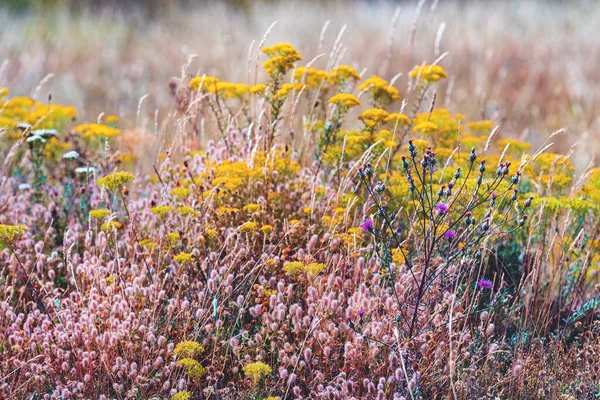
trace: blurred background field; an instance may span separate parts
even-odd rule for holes
[[[451,77],[438,90],[436,103],[468,114],[469,118],[490,118],[501,126],[500,135],[507,137],[526,137],[535,144],[542,143],[553,130],[564,127],[569,129],[560,139],[560,151],[565,153],[579,141],[578,156],[575,161],[581,169],[600,152],[600,118],[597,111],[600,104],[600,38],[597,34],[600,17],[600,1],[563,2],[525,1],[487,2],[426,1],[422,2],[319,1],[278,1],[174,2],[58,1],[7,0],[0,2],[0,85],[10,88],[12,95],[34,95],[41,101],[51,92],[55,103],[73,104],[80,111],[79,120],[94,121],[101,112],[118,114],[127,128],[152,131],[156,116],[162,121],[174,105],[168,84],[180,78],[183,64],[194,54],[199,55],[189,70],[189,75],[206,73],[227,80],[253,83],[256,56],[248,57],[251,46],[254,52],[269,26],[276,21],[266,43],[288,42],[297,47],[307,63],[320,54],[329,54],[339,35],[343,44],[344,62],[369,75],[378,74],[389,80],[402,72],[395,84],[402,93],[407,84],[406,72],[417,64],[433,62],[441,54],[449,52],[441,62]],[[313,66],[324,69],[327,57],[321,57]]]

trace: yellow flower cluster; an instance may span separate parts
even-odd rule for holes
[[[289,83],[283,84],[281,88],[275,93],[275,98],[278,99],[282,100],[286,98],[292,91],[300,91],[303,87],[304,86],[300,83],[296,82],[297,83]]]
[[[26,227],[22,225],[12,225],[0,224],[0,244],[5,246],[9,246],[15,243],[23,234],[26,230]]]
[[[309,88],[314,88],[319,86],[330,79],[331,75],[329,72],[322,70],[318,70],[311,67],[307,68],[304,66],[302,66],[297,68],[294,72],[293,76],[294,80],[298,82],[303,83]]]
[[[247,378],[249,378],[256,384],[262,380],[263,378],[272,373],[272,369],[269,366],[262,362],[255,362],[246,365],[242,368]]]
[[[180,252],[182,253],[177,254],[173,259],[180,264],[185,264],[194,262],[194,259],[192,255],[188,253]]]
[[[107,209],[95,209],[90,211],[90,217],[95,220],[102,220],[112,213]]]
[[[16,127],[21,123],[31,126],[35,129],[61,129],[70,121],[76,118],[77,112],[74,107],[53,104],[49,105],[35,101],[31,98],[27,97],[15,97],[9,100],[2,100],[8,93],[8,89],[0,88],[0,128],[11,129]]]
[[[185,341],[177,344],[173,352],[177,357],[188,358],[192,358],[201,353],[205,351],[204,347],[199,343],[195,341]]]
[[[193,379],[197,379],[201,377],[206,374],[206,369],[197,361],[191,358],[184,358],[177,361],[177,365],[183,367],[187,372],[189,377]]]
[[[386,123],[388,121],[389,115],[385,110],[376,108],[372,108],[364,111],[360,114],[359,119],[364,123],[366,127],[372,128],[380,124]]]
[[[238,231],[242,233],[251,233],[255,232],[258,228],[258,223],[257,223],[253,221],[249,221],[245,223],[238,228]]]
[[[283,267],[285,273],[290,276],[298,276],[302,274],[306,274],[313,277],[322,273],[325,269],[325,264],[321,263],[313,263],[305,264],[299,261],[295,261],[291,262],[286,262]]]
[[[330,79],[331,83],[335,85],[342,86],[349,82],[358,82],[361,78],[360,74],[353,68],[349,66],[345,65],[341,65],[332,69]]]
[[[329,103],[337,105],[338,107],[351,108],[357,106],[361,104],[359,99],[355,96],[351,94],[345,93],[340,93],[333,96],[329,99]]]
[[[270,58],[263,64],[263,66],[268,74],[274,76],[281,74],[286,74],[290,69],[294,68],[294,63],[303,59],[302,58],[295,48],[291,44],[285,43],[280,43],[270,47],[263,47],[262,52]]]
[[[203,93],[206,93],[210,91],[214,93],[218,80],[217,78],[208,76],[199,76],[191,79],[188,86],[197,92],[200,91]]]
[[[192,393],[188,391],[180,391],[178,392],[172,396],[172,400],[190,400]]]
[[[74,131],[80,134],[85,138],[113,138],[121,134],[121,130],[102,124],[92,123],[79,125],[73,129]]]
[[[188,206],[181,206],[177,208],[176,207],[175,212],[183,216],[192,215],[196,216],[198,213],[197,211],[192,208]]]
[[[400,98],[398,90],[394,87],[389,85],[388,81],[385,80],[377,76],[373,76],[364,81],[358,88],[359,92],[363,92],[368,91],[371,95],[375,103],[389,104],[392,103]]]
[[[183,187],[175,187],[170,191],[170,195],[173,197],[177,197],[181,199],[185,199],[187,197],[191,194],[191,190],[189,188]]]
[[[443,78],[447,78],[447,74],[445,70],[441,66],[437,65],[425,65],[416,67],[410,72],[410,77],[414,79],[418,78],[428,83],[436,82]]]
[[[163,205],[159,205],[161,206],[156,206],[150,209],[150,212],[161,217],[163,217],[170,213],[170,212],[174,210],[174,206]]]
[[[131,173],[123,171],[119,171],[110,174],[104,177],[97,179],[97,184],[101,187],[110,190],[115,190],[120,189],[127,183],[133,180],[134,176]]]
[[[114,232],[117,230],[122,228],[122,224],[120,222],[116,221],[110,221],[103,224],[102,223],[101,229],[102,231],[109,232]]]

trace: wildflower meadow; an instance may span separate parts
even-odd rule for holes
[[[87,75],[71,78],[87,89],[84,97],[70,85],[47,86],[66,72],[52,72],[25,91],[37,52],[18,37],[0,38],[0,195],[0,399],[378,399],[600,399],[600,171],[592,161],[599,142],[598,94],[555,86],[560,93],[545,103],[541,80],[562,62],[550,57],[539,68],[539,85],[485,91],[484,86],[465,79],[464,71],[477,66],[477,57],[457,59],[444,46],[444,29],[461,21],[441,18],[476,5],[421,2],[321,5],[249,4],[247,13],[294,12],[314,18],[323,9],[334,15],[310,38],[317,46],[269,20],[258,37],[237,37],[227,54],[245,60],[222,68],[203,64],[203,46],[218,51],[209,32],[185,60],[141,97],[122,88],[136,69],[134,58],[115,63],[111,81],[92,81],[106,70],[89,66],[114,58],[109,47],[81,61]],[[38,11],[1,9],[5,19],[14,14],[23,36],[28,25],[42,50],[77,45],[77,25],[111,36],[136,12],[63,10],[57,7],[44,16],[32,17]],[[337,18],[351,15],[356,6],[365,21],[388,9],[385,40],[372,46],[344,40],[344,32],[353,25],[336,26]],[[597,84],[575,53],[568,71]],[[512,59],[504,58],[497,76],[523,73]],[[480,28],[469,16],[472,26],[458,47],[477,42]],[[163,66],[170,50],[163,43],[151,61]],[[587,61],[597,70],[598,41],[591,43]],[[526,104],[529,113],[505,112],[504,103]],[[409,64],[395,61],[394,49],[420,59]],[[225,18],[239,13],[224,6],[206,11]],[[68,33],[43,29],[54,17]],[[150,15],[146,24],[160,26],[160,16]],[[396,25],[404,23],[407,35],[396,36]],[[105,92],[113,90],[123,98],[113,102]],[[356,30],[373,35],[363,20]],[[22,43],[22,53],[14,53],[10,43]],[[145,80],[153,79],[149,69],[141,69]],[[185,10],[171,11],[185,22]],[[84,24],[96,11],[99,21]],[[498,42],[484,43],[491,53]],[[489,16],[508,24],[507,16]]]

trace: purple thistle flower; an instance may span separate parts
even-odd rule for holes
[[[444,235],[447,240],[450,241],[454,239],[456,235],[456,232],[453,230],[447,230]]]
[[[368,219],[366,219],[361,225],[361,227],[364,233],[368,232],[372,232],[374,227],[374,223],[372,220]]]
[[[489,280],[488,280],[482,279],[484,280],[480,280],[477,282],[477,286],[481,289],[492,289],[493,287],[493,283]]]
[[[438,213],[443,215],[447,214],[447,213],[449,209],[447,205],[442,203],[439,203],[435,208],[435,209]]]
[[[359,310],[358,313],[359,318],[361,318],[362,319],[365,313],[363,310]]]

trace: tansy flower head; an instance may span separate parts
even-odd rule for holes
[[[419,132],[423,134],[430,134],[435,132],[438,130],[438,126],[434,123],[429,121],[425,121],[419,123],[413,127],[413,131]]]
[[[263,378],[272,373],[272,369],[269,366],[262,362],[256,362],[245,365],[242,369],[247,377],[254,381],[255,385],[263,379]]]
[[[190,195],[191,191],[189,188],[181,187],[176,187],[171,190],[170,195],[173,197],[178,197],[181,199],[183,199]]]
[[[102,224],[101,229],[102,231],[109,232],[114,232],[121,228],[122,228],[122,224],[120,222],[116,221],[109,221],[109,222]]]
[[[295,276],[299,275],[304,272],[304,263],[298,261],[295,261],[291,262],[286,262],[283,267],[285,273],[290,276]]]
[[[365,110],[359,117],[367,127],[372,128],[379,124],[386,123],[390,115],[384,110],[376,108],[370,108],[372,109]]]
[[[188,391],[180,391],[178,392],[172,396],[172,400],[190,400],[192,393]]]
[[[22,225],[10,225],[0,224],[0,244],[7,246],[13,245],[23,234],[26,230],[26,227]]]
[[[203,93],[207,93],[210,89],[214,92],[218,79],[214,77],[206,76],[199,76],[191,79],[188,86],[197,92],[200,91]]]
[[[119,171],[110,174],[104,177],[97,179],[97,182],[100,187],[111,190],[115,190],[120,189],[127,183],[133,180],[134,176],[130,173],[123,171]]]
[[[303,85],[300,83],[285,83],[287,84],[283,84],[281,88],[275,93],[275,97],[278,99],[284,99],[293,91],[299,91],[302,89]]]
[[[102,220],[106,217],[111,214],[110,210],[106,209],[95,209],[90,211],[90,215],[92,219],[97,220]]]
[[[398,90],[394,87],[389,85],[387,81],[377,76],[372,77],[367,79],[360,85],[358,89],[360,92],[367,91],[370,93],[374,101],[377,103],[389,104],[399,99],[400,97]]]
[[[250,203],[252,204],[247,204],[247,205],[243,207],[243,210],[250,213],[253,213],[259,210],[260,209],[260,205],[255,203]]]
[[[275,228],[271,225],[263,225],[260,229],[260,231],[267,235],[271,233],[274,229]]]
[[[345,65],[341,65],[332,69],[330,79],[332,83],[339,86],[344,84],[348,81],[353,81],[355,82],[360,80],[361,78],[360,74],[352,67]]]
[[[399,126],[408,125],[410,124],[410,120],[409,117],[404,114],[398,113],[390,113],[388,117],[388,122],[392,123],[393,125],[398,124]]]
[[[194,260],[193,256],[190,254],[181,252],[174,257],[174,260],[180,264],[192,263]]]
[[[351,94],[345,93],[340,93],[335,95],[329,99],[329,103],[334,104],[340,107],[351,108],[360,105],[360,100],[355,96]]]
[[[410,73],[410,77],[414,79],[420,78],[423,81],[429,83],[439,81],[440,79],[447,78],[447,74],[441,66],[437,65],[426,65],[415,67]]]
[[[74,131],[80,134],[85,138],[112,138],[121,135],[121,130],[105,125],[95,123],[91,123],[87,124],[80,125],[74,128]]]
[[[280,74],[284,74],[294,67],[294,62],[302,60],[302,58],[295,48],[291,44],[285,43],[280,43],[270,47],[265,47],[261,50],[270,58],[263,64],[263,66],[268,74],[274,76]]]
[[[194,216],[198,214],[197,211],[192,208],[188,206],[181,206],[176,209],[175,210],[176,213],[183,216],[191,215],[195,215]]]
[[[250,94],[264,95],[265,91],[267,87],[265,84],[259,84],[251,86],[249,90]]]
[[[204,347],[199,343],[195,341],[185,341],[177,344],[173,352],[177,357],[186,358],[192,358],[201,353],[205,351]]]
[[[159,205],[161,206],[157,206],[150,209],[150,212],[161,217],[163,217],[169,213],[174,209],[174,207],[165,205]]]
[[[295,81],[306,84],[307,88],[314,88],[320,86],[322,83],[327,81],[330,76],[330,72],[315,69],[311,67],[307,68],[303,66],[297,68],[294,72],[293,76]]]
[[[253,221],[249,221],[245,223],[238,228],[238,231],[244,233],[251,233],[257,230],[258,226],[258,223]]]

